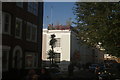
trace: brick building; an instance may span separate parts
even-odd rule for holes
[[[8,73],[12,71],[13,73],[13,70],[17,71],[29,69],[33,68],[36,69],[40,68],[41,64],[41,60],[42,42],[42,34],[43,16],[43,3],[41,2],[3,2],[2,5],[2,67],[3,77],[6,75],[3,73]]]

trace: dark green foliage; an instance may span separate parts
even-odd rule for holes
[[[112,55],[116,56],[120,56],[120,3],[118,2],[91,2],[81,3],[79,2],[75,4],[77,6],[74,9],[74,13],[76,16],[76,21],[78,22],[74,22],[77,26],[76,28],[78,32],[78,37],[83,40],[83,42],[87,43],[89,45],[95,46],[99,44],[97,43],[103,43],[99,46],[105,49],[106,53],[112,54]]]
[[[48,53],[49,57],[47,58],[50,59],[54,58],[55,53],[51,50],[49,50]]]
[[[53,35],[55,34],[51,35],[50,45],[53,47],[54,47],[57,40],[55,39],[55,35]]]

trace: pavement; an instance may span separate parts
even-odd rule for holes
[[[78,70],[73,72],[75,73],[71,76],[68,76],[68,72],[66,71],[59,73],[53,76],[55,78],[56,77],[60,79],[58,80],[64,80],[62,79],[69,80],[95,80],[95,74],[91,72],[88,70]]]

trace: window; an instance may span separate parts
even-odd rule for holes
[[[25,60],[25,64],[26,68],[29,68],[34,66],[34,55],[33,54],[35,53],[26,53]]]
[[[15,52],[14,59],[14,67],[16,68],[20,68],[21,64],[21,54],[20,50],[16,50]]]
[[[18,18],[16,18],[16,22],[15,31],[15,36],[19,38],[21,37],[22,27],[22,20]]]
[[[36,43],[37,37],[37,26],[33,24],[28,22],[27,24],[26,35],[26,39],[30,41],[35,41]]]
[[[31,12],[33,11],[33,7],[32,9],[33,5],[33,2],[28,2],[28,11]]]
[[[60,53],[55,53],[55,61],[56,63],[60,63]]]
[[[32,28],[32,32],[31,39],[32,41],[36,41],[37,35],[37,26],[33,25]]]
[[[15,46],[15,48],[13,50],[12,63],[12,67],[18,69],[22,68],[22,54],[23,52],[21,47],[19,46]]]
[[[16,2],[16,5],[19,7],[23,8],[23,2]]]
[[[26,35],[27,40],[30,40],[31,38],[31,30],[32,24],[28,22],[27,24]]]
[[[3,12],[2,17],[2,21],[3,33],[8,34],[10,34],[10,30],[11,22],[11,15],[8,13]]]
[[[34,3],[34,7],[33,12],[35,15],[38,15],[38,3]]]
[[[9,51],[7,50],[2,50],[2,67],[3,71],[4,71],[8,70],[8,59]]]
[[[28,11],[32,13],[37,16],[38,14],[38,3],[36,2],[28,2]]]
[[[60,38],[56,38],[57,42],[56,40],[55,46],[57,47],[60,47]]]

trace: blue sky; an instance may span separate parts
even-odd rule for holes
[[[52,24],[52,22],[54,26],[56,23],[61,23],[59,24],[65,25],[66,24],[66,20],[69,20],[67,19],[72,18],[72,21],[76,20],[75,19],[75,15],[73,13],[73,8],[75,5],[74,4],[76,3],[72,2],[45,2],[44,5],[44,17],[43,24],[44,24],[43,28],[47,28],[48,23],[49,24]]]

